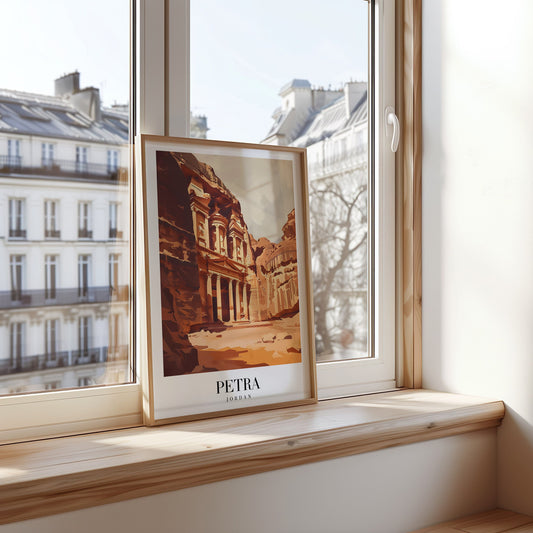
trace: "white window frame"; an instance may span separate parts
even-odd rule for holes
[[[52,391],[0,397],[0,443],[17,441],[122,427],[142,425],[142,403],[141,388],[138,382],[97,387]],[[135,68],[136,92],[136,133],[142,131],[148,133],[164,133],[161,129],[150,128],[150,123],[156,118],[163,119],[164,72],[159,68],[164,65],[165,50],[164,43],[165,28],[164,17],[164,0],[137,0],[132,17],[136,22],[136,27],[132,28],[136,48],[133,55],[138,58]],[[88,148],[78,145],[76,152],[77,169],[81,172],[88,169]],[[137,317],[137,323],[135,327],[139,328],[140,323]]]
[[[59,222],[58,218],[59,206],[59,200],[49,199],[44,200],[44,223],[45,239],[51,239],[56,237],[47,236],[45,232],[53,232],[59,230]]]
[[[108,173],[115,172],[118,170],[118,160],[119,154],[118,150],[114,149],[108,149],[107,152],[107,171]]]
[[[49,168],[53,166],[55,159],[55,146],[53,143],[49,143],[41,142],[41,166],[45,168]]]
[[[52,318],[50,319],[46,319],[44,323],[45,347],[45,355],[47,361],[55,361],[57,358],[57,353],[59,350],[59,336],[60,322],[58,318]]]
[[[92,255],[84,253],[78,255],[78,299],[88,300],[89,298],[90,290],[92,286],[91,282],[92,272]]]
[[[16,367],[20,356],[20,363],[25,356],[26,336],[26,321],[14,321],[10,323],[9,337],[10,347],[9,345],[10,361],[11,367]],[[18,357],[15,352],[19,352]]]
[[[54,300],[57,298],[58,282],[58,260],[59,254],[45,254],[45,266],[44,270],[45,276],[45,282],[44,286],[45,294],[45,300]]]
[[[371,348],[374,357],[351,360],[317,363],[318,394],[320,399],[396,389],[395,297],[395,155],[390,148],[392,130],[386,127],[385,109],[389,106],[395,109],[395,0],[375,0],[373,16],[374,22],[374,97],[369,102],[374,114],[374,128],[369,127],[369,146],[374,148],[374,159],[372,164],[369,156],[369,169],[373,163],[375,204],[373,217],[374,253],[373,282],[374,288],[373,304],[374,310],[374,321],[368,329],[373,329],[373,344]],[[153,121],[148,126],[155,129],[143,133],[166,134],[174,136],[185,136],[189,135],[190,99],[188,82],[190,69],[189,44],[189,33],[190,5],[188,0],[168,0],[169,21],[167,50],[168,56],[167,88],[173,88],[162,95],[168,106],[167,122],[157,123],[157,112],[153,116]]]
[[[108,235],[110,239],[118,239],[118,228],[119,206],[119,202],[114,201],[109,203],[109,220]]]
[[[190,9],[189,0],[166,0],[143,0],[137,0],[134,9],[135,56],[138,60],[135,66],[135,124],[133,133],[180,136],[187,136],[189,131],[189,29]],[[0,442],[47,437],[60,434],[82,432],[142,424],[142,401],[140,383],[136,383],[0,397]],[[378,304],[376,347],[379,353],[391,352],[392,356],[377,357],[375,361],[337,362],[338,367],[325,363],[319,366],[319,383],[322,387],[321,397],[379,390],[384,383],[395,385],[394,374],[382,376],[379,369],[389,368],[384,361],[388,357],[394,361],[394,278],[389,269],[382,267],[377,270],[376,278],[382,289],[377,291],[376,300]],[[387,11],[392,20],[377,28],[379,51],[376,55],[379,66],[394,64],[394,54],[387,55],[384,49],[392,43],[394,47],[394,0],[375,0],[379,16],[384,14],[384,5],[391,6]],[[376,196],[380,203],[377,211],[376,226],[378,231],[383,231],[394,218],[394,192],[387,188],[390,174],[386,184],[382,177],[376,180]],[[353,376],[348,384],[328,384],[334,371],[328,369],[343,367],[356,374],[355,368],[369,368],[370,375],[375,372],[375,381],[354,387]],[[389,77],[389,92],[376,91],[376,133],[383,146],[386,134],[383,112],[385,105],[394,105],[394,79]],[[137,301],[137,313],[131,318],[136,335],[134,353],[138,353],[137,346],[145,346],[142,301]],[[383,263],[393,249],[394,228],[377,248],[378,260]],[[144,257],[138,252],[135,256],[136,286],[140,295],[143,289]],[[384,176],[394,159],[381,153],[376,162],[376,176]],[[141,231],[140,220],[135,219],[136,231]],[[80,164],[85,164],[87,156],[80,156]],[[384,76],[379,79],[382,87],[385,83]],[[389,265],[394,265],[394,251]],[[378,336],[385,333],[385,341]]]
[[[374,129],[370,123],[372,114],[369,110],[369,170],[374,176],[373,202],[369,193],[369,258],[374,247],[373,263],[369,264],[369,287],[374,287],[373,301],[369,306],[369,340],[371,357],[354,360],[324,362],[317,364],[317,375],[319,399],[390,390],[397,387],[395,328],[395,155],[390,148],[392,131],[386,124],[385,110],[390,106],[395,110],[395,0],[375,0],[373,16],[369,17],[369,47],[372,35],[370,25],[374,18],[374,84],[369,101],[369,108],[374,114]],[[373,308],[373,325],[370,317]],[[374,156],[371,161],[373,148]]]
[[[11,236],[11,231],[18,231],[22,232],[27,231],[26,224],[26,217],[25,213],[26,209],[26,202],[25,198],[9,198],[9,215],[8,213],[9,221],[8,227],[9,229],[9,239],[26,239],[22,236]]]
[[[9,166],[14,167],[21,167],[21,155],[20,146],[21,144],[20,139],[8,139],[8,162]]]
[[[26,288],[26,255],[17,253],[13,254],[10,254],[10,277],[11,297],[12,301],[19,301],[23,298],[23,294]],[[19,297],[14,297],[16,295]]]
[[[88,146],[76,146],[76,156],[75,160],[76,164],[76,172],[82,173],[86,173],[88,170]]]
[[[119,284],[119,275],[120,261],[120,254],[116,253],[110,253],[108,256],[108,285],[110,289],[114,291],[118,290]]]
[[[78,239],[92,239],[92,206],[91,202],[83,201],[78,203]],[[88,235],[91,234],[91,237],[80,237],[80,233],[84,232]]]

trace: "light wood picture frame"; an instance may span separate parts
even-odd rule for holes
[[[310,261],[306,149],[195,139],[141,135],[136,146],[140,147],[138,164],[143,225],[140,235],[144,252],[146,336],[139,353],[145,364],[142,379],[145,424],[152,425],[317,402]]]

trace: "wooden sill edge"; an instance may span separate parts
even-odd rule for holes
[[[0,446],[0,524],[40,517],[268,471],[474,431],[499,426],[504,414],[503,402],[428,391],[406,390],[321,402],[317,405],[296,407],[153,428],[139,428]]]

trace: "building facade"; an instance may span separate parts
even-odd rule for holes
[[[312,258],[317,356],[319,360],[347,357],[363,357],[367,355],[368,306],[367,251],[368,130],[367,123],[367,83],[351,81],[338,90],[313,88],[308,80],[294,79],[280,90],[281,105],[273,114],[274,123],[263,143],[307,148],[310,216],[312,243]]]
[[[129,381],[128,347],[129,341],[129,186],[128,110],[124,107],[102,108],[98,89],[80,88],[78,72],[56,79],[54,97],[0,89],[0,247],[0,394],[5,394]]]
[[[0,89],[0,272],[0,395],[130,381],[129,349],[130,323],[129,317],[130,235],[129,109],[127,105],[102,107],[98,88],[82,88],[78,71],[55,79],[55,95],[51,96]],[[192,117],[195,135],[205,137],[207,122],[206,117]]]

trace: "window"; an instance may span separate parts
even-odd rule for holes
[[[109,319],[109,329],[108,352],[108,358],[113,359],[120,357],[120,314],[110,314]]]
[[[118,151],[116,150],[108,150],[107,153],[107,169],[108,173],[116,173],[118,169]]]
[[[123,232],[118,230],[118,216],[119,206],[117,202],[111,202],[109,205],[109,239],[123,239]]]
[[[83,359],[87,359],[90,358],[91,354],[90,350],[91,346],[91,328],[92,324],[91,321],[91,317],[86,316],[78,317],[78,362],[83,362]]]
[[[57,255],[45,255],[45,300],[55,300],[57,295],[56,289],[57,287]]]
[[[58,222],[58,213],[59,205],[58,201],[54,200],[45,200],[44,205],[44,230],[46,239],[60,239],[60,232]]]
[[[9,198],[9,237],[11,238],[26,239],[25,212],[25,200],[20,198]]]
[[[23,298],[23,293],[25,273],[25,255],[11,255],[10,258],[11,290],[11,300],[14,302],[21,302]]]
[[[109,270],[108,274],[109,282],[109,286],[110,290],[115,292],[118,290],[119,276],[119,254],[109,254]]]
[[[55,164],[54,159],[54,144],[48,143],[41,143],[41,164],[43,168],[51,168]]]
[[[5,261],[0,300],[0,390],[0,440],[11,438],[13,416],[2,411],[17,403],[17,425],[24,438],[31,429],[46,435],[66,419],[85,428],[106,426],[113,419],[129,425],[140,421],[139,384],[133,383],[135,362],[130,358],[130,227],[130,149],[133,137],[131,114],[137,113],[130,95],[132,44],[130,0],[95,0],[89,5],[78,0],[60,6],[19,0],[1,8],[11,22],[0,35],[0,43],[5,50],[23,33],[35,34],[38,45],[30,55],[24,47],[13,51],[4,62],[0,130],[0,204],[5,206],[5,240],[0,239],[0,254]],[[119,356],[111,362],[107,358],[110,322],[120,324]],[[120,256],[120,272],[112,270],[123,291],[109,291],[109,254]],[[91,385],[109,385],[97,393],[74,389],[85,384],[85,377]],[[108,206],[113,203],[122,208],[112,207],[113,225],[108,225]],[[33,393],[50,389],[46,403]],[[110,226],[115,234],[112,249],[107,241]],[[11,355],[21,363],[11,369]],[[81,71],[68,72],[69,65],[76,65]],[[20,399],[6,396],[26,392]],[[82,408],[72,412],[71,401]],[[13,134],[13,123],[22,134]],[[55,389],[69,389],[56,394]]]
[[[91,204],[87,202],[80,202],[78,205],[78,239],[93,239],[93,233],[91,227]]]
[[[45,357],[47,362],[56,362],[58,354],[58,346],[59,324],[59,319],[49,319],[45,321]]]
[[[17,169],[21,167],[20,142],[20,140],[16,139],[8,139],[8,150],[7,165],[12,168]]]
[[[85,377],[78,378],[78,387],[87,387],[93,385],[94,383],[93,379],[89,376],[85,376]]]
[[[52,179],[54,187],[66,187],[58,193],[54,192],[57,219],[61,204],[61,223],[64,235],[58,236],[70,240],[65,242],[65,248],[70,249],[69,264],[70,272],[66,272],[67,262],[61,250],[47,248],[47,255],[61,255],[61,288],[66,283],[65,298],[70,294],[72,313],[70,325],[63,323],[62,348],[73,354],[80,349],[80,324],[75,314],[81,310],[77,305],[82,304],[84,314],[89,306],[86,297],[80,298],[79,293],[89,292],[89,281],[94,274],[95,285],[105,290],[98,293],[96,298],[108,304],[110,297],[106,282],[106,270],[110,268],[110,251],[106,248],[88,248],[99,243],[87,242],[78,242],[79,249],[72,251],[72,242],[76,237],[76,225],[79,239],[92,239],[93,222],[98,235],[105,235],[105,205],[114,202],[121,205],[115,216],[116,221],[120,210],[121,221],[120,228],[127,237],[129,233],[127,210],[129,206],[129,187],[122,188],[122,177],[119,184],[109,174],[109,169],[114,166],[113,157],[109,152],[116,149],[117,143],[94,144],[84,140],[83,134],[91,129],[91,121],[85,118],[94,112],[93,124],[100,126],[99,119],[106,120],[106,127],[116,126],[114,135],[121,135],[125,145],[130,141],[126,106],[111,106],[114,97],[104,100],[105,106],[86,106],[82,112],[77,111],[68,97],[76,94],[77,105],[84,106],[84,95],[88,95],[85,102],[99,102],[102,95],[90,90],[85,91],[81,85],[79,73],[71,73],[56,80],[56,96],[45,95],[45,99],[55,98],[54,105],[66,105],[65,101],[69,100],[68,109],[53,111],[54,120],[61,120],[63,128],[67,128],[74,133],[62,147],[57,140],[43,140],[41,135],[31,153],[43,156],[42,144],[54,144],[51,158],[47,147],[46,151],[47,161],[60,157],[56,163],[62,166],[47,170],[47,178]],[[386,297],[394,293],[394,274],[381,266],[395,264],[394,256],[390,257],[390,250],[394,250],[393,231],[390,231],[390,219],[394,217],[394,204],[388,196],[393,175],[386,170],[390,157],[384,150],[386,142],[390,142],[390,131],[385,127],[383,114],[384,106],[395,103],[389,92],[394,90],[394,77],[389,74],[394,55],[394,23],[390,16],[394,11],[394,0],[376,0],[369,3],[373,21],[369,30],[375,44],[373,69],[375,77],[366,81],[374,88],[373,99],[368,101],[369,114],[375,120],[369,149],[370,153],[369,166],[374,165],[372,171],[377,180],[373,187],[368,185],[368,192],[377,202],[375,209],[370,209],[367,215],[368,219],[374,218],[374,232],[377,237],[368,239],[368,261],[374,261],[376,275],[368,282],[367,290],[374,293],[371,299],[361,294],[354,295],[356,312],[363,317],[365,312],[375,317],[373,327],[367,329],[369,346],[378,357],[322,362],[319,369],[319,380],[326,391],[324,395],[345,394],[365,390],[375,390],[394,385],[394,370],[390,371],[391,340],[394,336],[394,316],[391,320],[391,306]],[[189,60],[188,53],[189,17],[188,2],[170,1],[166,10],[163,2],[149,2],[142,0],[135,3],[134,11],[137,25],[135,32],[137,50],[131,55],[140,59],[135,65],[136,99],[130,106],[135,118],[136,131],[158,134],[207,136],[218,137],[214,126],[215,117],[206,112],[205,103],[211,99],[197,92],[199,85],[193,80],[204,66],[196,48],[201,37],[198,14],[202,4],[199,0],[191,0],[191,50],[190,67],[192,83],[191,94],[192,107],[189,103]],[[280,102],[275,93],[283,84],[298,76],[294,71],[295,57],[290,55],[300,50],[315,58],[316,54],[309,50],[309,32],[306,39],[285,50],[282,54],[269,53],[274,63],[281,64],[280,58],[291,58],[286,62],[292,73],[283,74],[283,79],[281,83],[274,79],[269,68],[261,69],[257,64],[248,62],[248,75],[240,78],[241,86],[250,91],[243,97],[236,94],[229,99],[255,105],[257,93],[268,93],[271,99],[260,135],[253,139],[238,138],[238,132],[233,139],[260,141],[271,126],[270,115]],[[137,384],[105,388],[101,395],[90,396],[87,391],[65,391],[61,398],[75,398],[80,401],[86,400],[91,409],[102,409],[97,416],[93,411],[89,418],[94,421],[80,427],[99,427],[96,420],[119,419],[125,424],[137,423],[140,419],[139,408],[139,388]],[[128,301],[111,303],[112,313],[103,312],[104,318],[98,318],[97,314],[84,317],[93,321],[85,329],[91,329],[95,337],[103,333],[107,339],[105,343],[99,338],[94,342],[100,349],[98,357],[104,359],[108,344],[113,347],[112,339],[118,339],[118,345],[128,351],[129,325],[128,311],[120,311],[120,318],[113,317],[122,307],[127,308]],[[20,233],[19,239],[26,237],[24,197],[26,193],[20,180],[21,188],[7,194],[17,196],[9,201],[9,237],[14,237],[13,233]],[[319,153],[310,154],[309,161],[318,167],[327,161],[333,163],[342,161],[342,154],[344,150],[349,152],[352,145],[352,155],[356,156],[359,150],[364,150],[367,131],[362,127],[351,139],[341,140],[338,152],[327,159]],[[111,23],[107,29],[117,35],[127,26],[129,2],[125,0],[112,0],[108,6],[121,5],[123,9],[118,17],[107,17]],[[244,49],[243,38],[251,43],[255,38],[254,32],[264,27],[271,33],[271,27],[278,27],[279,17],[275,25],[242,24],[236,32],[226,31],[225,39],[233,33],[241,39],[239,48]],[[54,423],[51,416],[55,411],[56,399],[49,402],[45,411],[37,401],[32,408],[34,423],[29,419],[28,426],[39,426],[44,412],[50,419],[47,423],[51,429]],[[8,137],[13,134],[3,130],[0,122],[0,135],[7,139],[8,153],[7,162],[15,161],[22,165],[20,141]],[[247,125],[258,123],[253,115],[240,109],[231,120],[239,132]],[[129,243],[124,241],[124,247],[116,251],[122,258],[121,282],[129,280]],[[327,88],[330,82],[333,88],[342,82],[349,83],[352,72],[350,65],[340,77],[326,82],[310,80],[310,83],[323,84]],[[94,383],[108,383],[99,377],[106,374],[103,372],[85,383],[82,376],[74,378],[69,387],[84,386]],[[112,383],[124,383],[130,381],[131,365],[126,356],[123,361],[125,370],[121,370],[117,379]],[[5,191],[13,185],[9,182],[15,173],[10,173],[8,169],[0,167],[0,186]],[[88,18],[90,13],[82,2],[76,1],[69,4],[78,18]],[[128,63],[127,57],[131,48],[127,36],[126,53],[112,61],[116,72]],[[9,327],[9,333],[0,331],[0,338],[10,338],[10,354],[13,354],[13,324],[22,322],[13,315]],[[12,392],[28,392],[22,387],[2,384],[5,376],[0,375],[0,395]],[[64,28],[60,25],[53,27],[55,17],[51,16],[48,20],[49,36],[61,35]],[[344,284],[359,283],[363,277],[344,272],[340,281]],[[101,48],[99,40],[89,33],[87,39],[91,38],[94,45],[94,50],[101,50],[102,57],[112,53],[108,46]],[[122,231],[118,230],[118,223],[113,225],[111,221],[113,216],[109,207],[109,238],[112,238],[113,228],[116,228],[117,239],[122,239]],[[112,402],[113,406],[122,406],[121,414],[111,415],[107,403],[110,397],[120,399]],[[28,8],[26,0],[20,0],[13,5],[22,10],[21,16],[12,20],[25,20],[23,14]],[[339,345],[351,345],[350,336],[337,334],[335,342]],[[235,6],[233,2],[224,8],[230,20],[232,12],[241,10],[241,3]],[[44,94],[45,90],[18,86],[13,82],[13,89]],[[215,50],[225,59],[219,63],[223,66],[230,55],[222,45]],[[39,197],[44,198],[50,195],[48,182],[44,179],[39,179],[37,184],[49,191]],[[12,63],[4,65],[6,87],[10,87],[9,74]],[[30,67],[27,63],[31,58],[19,58],[15,61],[27,71]],[[344,315],[349,313],[351,302],[342,301],[339,309],[345,309]],[[45,320],[56,320],[43,305],[39,310],[44,312]],[[143,271],[142,258],[139,254],[136,258],[137,273]],[[288,98],[280,103],[282,109],[289,110],[292,102]],[[35,274],[28,273],[28,279],[43,279],[42,271]],[[64,72],[64,67],[56,66],[50,76]],[[372,369],[388,367],[385,376]],[[72,49],[79,44],[74,35],[70,40]],[[168,22],[168,49],[165,43],[165,27]],[[314,34],[323,36],[324,23]],[[286,5],[272,11],[284,12],[289,9]],[[47,9],[33,6],[42,14],[41,21]],[[255,79],[249,74],[253,71],[260,72],[260,76]],[[139,321],[136,328],[136,334],[143,335]],[[82,59],[86,54],[82,47],[77,55]],[[21,255],[11,249],[6,256]],[[42,177],[43,172],[39,161],[40,170],[33,171]],[[241,33],[247,28],[253,28],[253,33]],[[340,16],[337,20],[350,20],[348,16]],[[12,205],[11,200],[22,202],[19,206]],[[114,253],[120,242],[112,243]],[[121,157],[120,165],[126,166],[127,162]],[[95,301],[93,305],[103,307],[102,302]],[[204,86],[206,90],[213,85],[212,81]],[[168,52],[168,61],[163,61],[164,54]],[[166,92],[165,86],[171,86],[173,90]],[[88,162],[89,149],[91,149],[91,163]],[[64,382],[58,380],[60,388],[64,388]],[[164,18],[166,12],[170,16],[167,22]],[[24,143],[30,142],[29,136],[24,138]],[[76,255],[78,259],[78,272],[76,273]],[[88,80],[93,85],[100,80]],[[90,201],[76,202],[88,197]],[[99,19],[99,23],[106,24],[106,20]],[[44,347],[40,346],[40,354],[44,353]],[[96,108],[103,114],[99,118]],[[0,397],[0,410],[4,406]],[[48,225],[49,230],[53,231],[54,226]],[[30,270],[35,266],[29,261]],[[292,24],[293,20],[289,18],[287,24]],[[57,243],[45,243],[49,247]],[[42,269],[42,261],[36,263]],[[102,186],[96,193],[97,184]],[[261,4],[266,9],[271,5]],[[18,226],[13,221],[18,217]],[[57,405],[64,405],[57,399]],[[301,42],[305,42],[307,46],[301,46]],[[322,50],[332,50],[326,46]],[[41,380],[42,388],[46,381]],[[336,37],[330,43],[336,43]],[[54,58],[58,54],[49,54]],[[246,64],[239,55],[242,64]],[[126,101],[119,97],[117,101]],[[55,228],[59,232],[59,223]],[[42,435],[48,435],[44,429]],[[22,348],[21,357],[25,356]],[[272,43],[271,35],[268,42]],[[18,303],[16,310],[20,311]],[[232,246],[231,240],[227,245]],[[246,120],[239,119],[246,116]],[[117,154],[117,168],[119,163]],[[16,215],[17,208],[20,214]]]
[[[24,348],[25,342],[25,334],[26,324],[23,322],[14,322],[10,324],[10,364],[13,369],[21,368],[23,363]]]
[[[370,2],[335,2],[328,4],[328,9],[313,12],[304,0],[287,4],[277,0],[260,5],[239,0],[232,0],[222,6],[214,1],[190,0],[190,69],[191,135],[196,131],[192,126],[197,115],[207,116],[207,137],[220,139],[306,147],[308,154],[308,178],[314,296],[315,331],[319,393],[321,398],[390,389],[396,386],[395,361],[395,189],[394,154],[390,148],[391,129],[385,128],[385,108],[395,106],[394,37],[394,0],[378,0]],[[210,40],[222,44],[215,53],[205,38],[205,27],[210,28]],[[269,31],[274,26],[283,37],[272,40]],[[180,58],[179,67],[187,69],[187,59]],[[213,75],[218,79],[215,87],[209,80]],[[215,246],[223,246],[215,235]],[[297,77],[304,71],[309,79]]]
[[[76,146],[76,173],[88,173],[88,165],[87,160],[88,148],[84,146]]]
[[[78,297],[81,299],[86,299],[89,297],[90,277],[90,270],[91,256],[84,254],[78,256]]]
[[[43,436],[67,419],[86,428],[104,426],[117,419],[121,425],[140,422],[139,385],[133,382],[135,364],[130,355],[130,226],[130,149],[133,137],[132,116],[137,113],[135,102],[130,101],[134,31],[130,33],[130,8],[138,4],[127,0],[95,0],[89,5],[78,0],[62,5],[38,4],[30,0],[19,0],[1,8],[11,23],[0,35],[0,44],[6,49],[23,33],[35,34],[38,45],[30,55],[24,47],[14,51],[4,63],[0,129],[0,205],[4,205],[5,240],[0,239],[0,255],[5,259],[0,300],[0,378],[0,440],[11,438],[13,416],[2,411],[15,403],[25,414],[15,418],[24,438],[32,428]],[[112,270],[123,291],[109,291],[109,255],[120,256],[120,272]],[[114,385],[98,391],[74,390],[86,384],[85,377],[91,385]],[[108,341],[117,339],[112,351],[120,354],[109,362]],[[109,338],[110,321],[121,326],[118,334]],[[21,364],[14,369],[10,367],[11,355],[17,353]],[[33,393],[50,389],[46,402]],[[108,207],[113,203],[113,222],[108,225]],[[10,342],[27,336],[27,344]],[[81,71],[68,72],[69,65],[76,65]],[[107,243],[110,227],[115,243]],[[6,397],[17,393],[27,393],[21,398]],[[13,134],[13,124],[23,133]],[[72,398],[80,409],[72,410]]]

